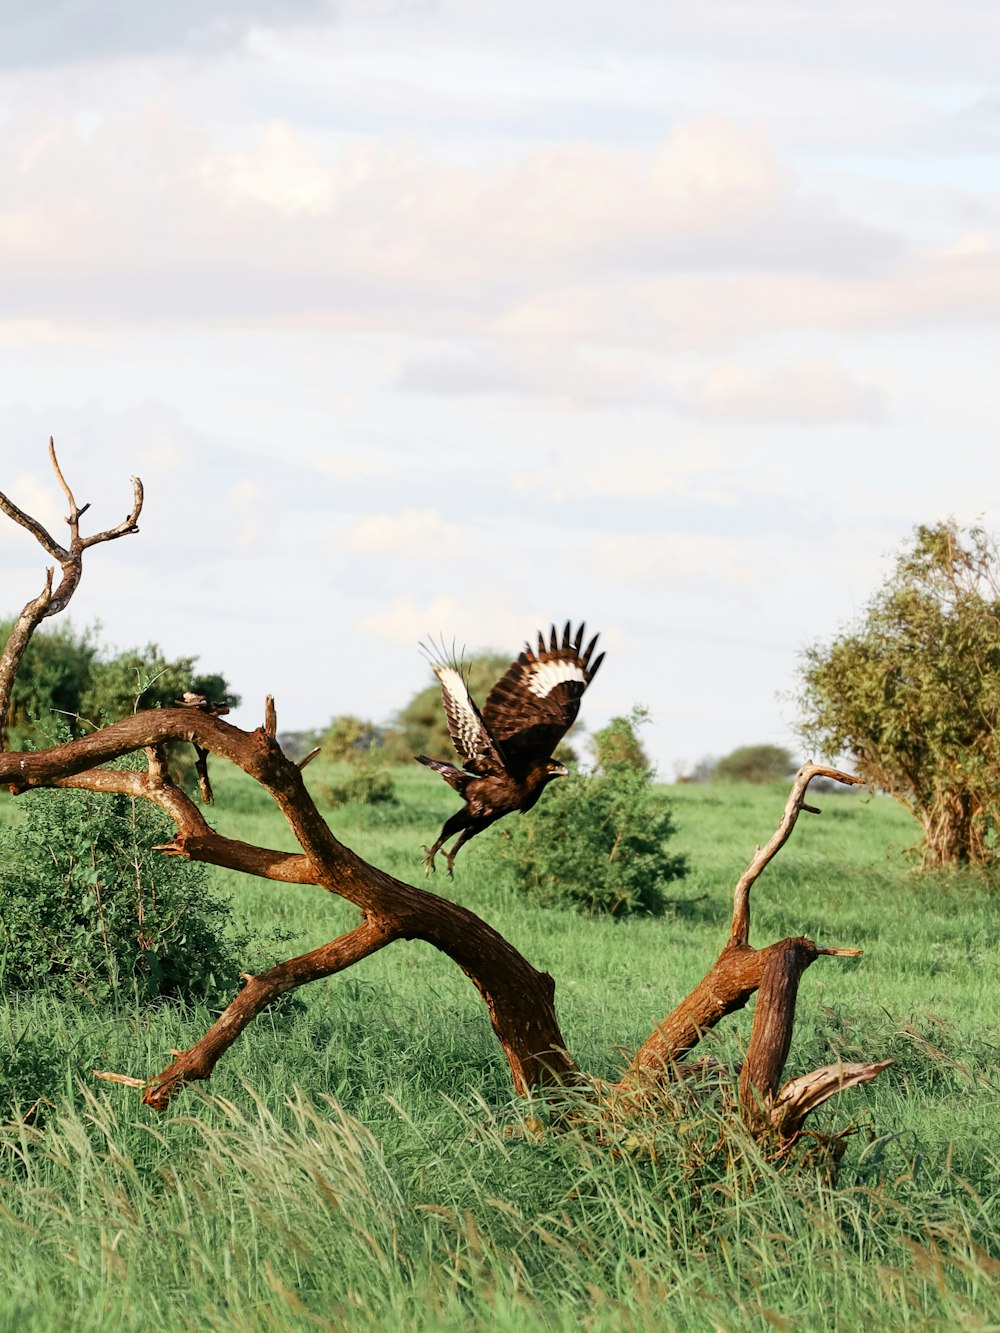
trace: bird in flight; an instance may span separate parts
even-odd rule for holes
[[[603,661],[604,652],[591,660],[598,636],[594,636],[582,652],[583,623],[571,639],[571,622],[567,621],[560,641],[556,627],[552,626],[549,644],[540,632],[536,650],[529,643],[490,690],[481,713],[471,697],[458,663],[430,663],[440,683],[449,730],[462,767],[419,754],[416,760],[438,772],[466,803],[445,822],[433,847],[425,848],[425,874],[434,869],[435,856],[452,835],[459,834],[450,851],[443,851],[450,877],[458,849],[484,829],[510,812],[531,810],[549,781],[568,774],[566,768],[552,759],[552,753],[577,716],[582,695]]]

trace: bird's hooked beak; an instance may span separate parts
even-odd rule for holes
[[[551,778],[560,777],[569,775],[568,769],[562,764],[550,761],[548,765],[548,773]]]

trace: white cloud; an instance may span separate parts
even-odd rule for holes
[[[1000,316],[1000,250],[994,249],[919,255],[864,277],[830,277],[808,271],[794,272],[737,271],[653,274],[640,281],[549,289],[513,307],[490,325],[497,337],[611,344],[668,351],[704,349],[767,332],[807,330],[847,333],[928,327],[993,320]]]
[[[748,559],[747,541],[688,533],[653,533],[609,537],[595,544],[590,554],[590,562],[595,573],[624,584],[653,582],[665,585],[734,590],[751,588],[759,581],[760,571],[755,560]]]
[[[420,605],[410,597],[396,599],[387,611],[374,613],[363,618],[358,627],[362,633],[397,644],[413,644],[427,641],[429,636],[449,644],[454,640],[458,652],[523,643],[526,625],[548,623],[531,609],[526,613],[512,607],[507,597],[496,589],[489,589],[484,596],[474,601],[464,601],[447,594]]]
[[[405,391],[459,398],[492,395],[528,398],[551,410],[577,412],[662,401],[665,395],[647,366],[634,355],[623,353],[581,354],[575,351],[545,344],[520,343],[512,347],[486,345],[470,350],[410,360],[401,368],[395,385]]]
[[[251,547],[255,545],[259,535],[262,504],[262,492],[260,486],[248,479],[244,479],[231,488],[228,494],[236,522],[235,540],[241,547]]]
[[[271,122],[251,150],[235,152],[220,159],[208,159],[202,167],[208,179],[222,186],[223,191],[267,206],[287,217],[302,214],[314,216],[327,213],[335,200],[332,176],[319,153],[311,147],[287,123]]]
[[[793,181],[763,137],[715,116],[678,127],[649,153],[582,142],[523,149],[513,160],[488,157],[469,165],[363,140],[326,151],[299,127],[274,121],[239,149],[225,146],[209,126],[191,123],[163,99],[128,115],[108,115],[90,132],[72,115],[26,114],[7,123],[0,147],[0,262],[8,272],[7,317],[99,326],[114,321],[190,323],[204,319],[281,322],[346,329],[418,329],[422,333],[498,332],[574,343],[589,333],[598,343],[628,324],[626,343],[660,340],[664,317],[646,283],[690,266],[730,267],[746,236],[757,237],[740,262],[753,268],[753,253],[784,253],[787,227],[796,228],[795,263],[822,271],[837,238],[882,255],[885,241],[829,216],[817,228],[815,202],[804,229]],[[623,395],[630,381],[606,366],[596,375],[594,394]],[[683,298],[667,318],[667,325],[700,324]]]
[[[709,441],[695,439],[669,445],[658,451],[616,447],[584,469],[581,479],[584,488],[595,495],[628,499],[666,496],[691,498],[715,504],[728,503],[724,487],[727,461],[723,451]]]
[[[362,519],[337,539],[337,546],[357,554],[385,556],[400,560],[438,561],[450,559],[468,549],[470,543],[459,527],[443,520],[437,511],[406,508],[395,514],[375,514]]]
[[[764,374],[754,374],[734,365],[717,366],[702,378],[692,381],[681,390],[675,401],[687,410],[714,420],[756,422],[783,422],[791,424],[825,424],[851,421],[878,422],[884,414],[884,393],[878,387],[855,378],[834,358],[797,359]]]
[[[356,450],[354,451],[311,453],[308,457],[308,464],[320,472],[339,480],[350,481],[383,475],[390,470],[390,464],[386,459],[374,457],[370,454]]]
[[[3,482],[0,486],[6,496],[23,512],[40,523],[57,543],[63,544],[69,541],[69,530],[65,521],[67,506],[52,472],[46,476],[41,473],[22,474],[9,483]],[[38,555],[39,560],[51,564],[51,559],[30,533],[5,515],[0,514],[0,540],[11,545],[18,543],[24,551],[33,546]]]

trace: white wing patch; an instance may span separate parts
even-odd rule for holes
[[[435,665],[434,670],[442,687],[450,698],[459,716],[463,731],[467,730],[472,734],[478,734],[479,726],[467,687],[460,672],[451,667]]]
[[[536,662],[531,665],[527,683],[529,691],[539,697],[545,697],[559,684],[569,681],[576,681],[586,685],[587,677],[583,668],[576,661],[557,660],[548,662]]]
[[[433,669],[450,704],[457,734],[452,738],[456,740],[459,752],[468,760],[482,760],[493,749],[476,708],[471,699],[464,679],[459,671],[449,666],[434,665]]]

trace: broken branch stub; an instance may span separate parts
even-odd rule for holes
[[[388,875],[343,845],[323,819],[303,782],[302,771],[311,756],[297,764],[286,757],[277,742],[276,708],[269,695],[262,726],[248,733],[223,720],[224,707],[187,695],[176,707],[140,712],[67,743],[24,755],[5,750],[6,733],[0,734],[0,778],[15,794],[36,787],[74,787],[96,792],[123,792],[156,803],[173,820],[177,834],[158,850],[285,884],[317,887],[354,903],[361,919],[353,929],[311,952],[244,979],[246,984],[202,1038],[153,1078],[141,1081],[146,1104],[162,1110],[186,1083],[209,1078],[218,1060],[267,1004],[280,995],[351,966],[400,939],[421,939],[449,957],[470,978],[483,1000],[518,1093],[578,1081],[580,1075],[562,1037],[555,1009],[555,981],[534,968],[501,934],[469,909]],[[750,1042],[740,1081],[742,1116],[753,1134],[794,1138],[809,1112],[840,1089],[873,1079],[889,1062],[823,1068],[779,1086],[791,1041],[797,991],[802,972],[821,954],[851,954],[857,950],[820,948],[802,936],[757,949],[750,946],[750,893],[754,883],[791,834],[810,781],[818,775],[854,785],[854,776],[809,763],[799,770],[775,835],[754,856],[736,885],[729,938],[703,980],[654,1028],[615,1088],[639,1107],[643,1086],[671,1082],[692,1066],[684,1060],[706,1031],[759,993]],[[292,854],[224,837],[212,829],[195,803],[170,781],[164,747],[177,740],[195,745],[204,796],[210,796],[206,757],[211,754],[237,765],[272,796],[302,851]],[[22,611],[0,660],[0,700],[6,715],[14,677],[32,633],[43,618],[65,607],[80,579],[84,548],[135,531],[142,504],[142,484],[134,479],[135,506],[122,524],[87,539],[79,536],[80,509],[60,471],[53,447],[50,458],[69,506],[70,547],[61,548],[40,524],[0,494],[0,509],[31,533],[64,570],[56,591],[50,570],[45,591]],[[102,765],[137,750],[147,754],[147,771],[108,769]],[[134,1086],[133,1075],[99,1075]]]

